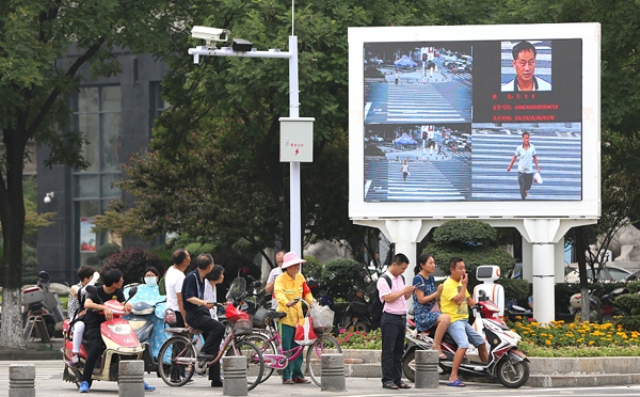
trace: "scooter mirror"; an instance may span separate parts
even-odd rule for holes
[[[128,297],[129,299],[133,298],[136,294],[138,290],[138,288],[139,287],[135,286],[130,289],[129,289],[128,293]]]
[[[89,294],[96,295],[97,293],[97,288],[93,285],[88,285],[84,287],[86,292],[87,291]]]

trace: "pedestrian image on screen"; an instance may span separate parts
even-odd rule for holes
[[[516,77],[502,86],[501,91],[506,92],[533,91],[551,91],[551,84],[540,78],[535,76],[536,59],[537,53],[536,48],[530,43],[526,41],[521,41],[512,48],[512,64],[516,74]]]
[[[398,85],[399,81],[399,72],[396,68],[395,73],[395,85]]]
[[[408,165],[406,160],[405,159],[401,168],[401,171],[403,175],[403,179],[406,183],[407,176],[411,175],[410,174],[409,169],[409,165]]]
[[[531,188],[534,176],[533,164],[535,164],[536,171],[540,174],[540,168],[538,162],[536,149],[534,145],[530,144],[530,135],[527,131],[522,134],[522,145],[518,146],[506,172],[510,172],[517,159],[518,161],[518,179],[521,197],[524,201],[528,196],[528,192]]]

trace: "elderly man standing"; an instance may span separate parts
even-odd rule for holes
[[[283,265],[285,252],[282,250],[277,253],[275,259],[278,266],[271,270],[270,274],[269,274],[265,288],[265,293],[272,293],[272,309],[275,310],[277,309],[277,302],[275,298],[274,287],[276,277],[283,273],[282,266]]]

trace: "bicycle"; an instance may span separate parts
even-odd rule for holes
[[[298,346],[286,351],[282,348],[280,333],[274,323],[275,320],[285,317],[285,313],[281,312],[269,311],[265,317],[265,321],[267,325],[267,333],[255,330],[251,334],[244,336],[242,340],[250,341],[260,349],[265,363],[265,370],[262,378],[261,383],[269,379],[275,369],[281,370],[287,367],[288,363],[298,358],[303,352],[305,346]],[[338,342],[335,338],[328,333],[317,331],[318,337],[314,343],[307,348],[306,359],[306,372],[317,386],[321,386],[321,378],[322,376],[320,363],[322,354],[341,353],[342,351]]]
[[[189,383],[195,371],[201,375],[206,374],[207,368],[220,361],[223,356],[231,356],[244,355],[247,359],[247,370],[248,390],[252,390],[260,383],[264,369],[264,361],[262,353],[255,344],[242,338],[246,334],[252,332],[252,326],[247,314],[247,319],[237,319],[233,321],[229,320],[233,325],[224,340],[224,344],[220,349],[218,355],[208,362],[199,362],[196,357],[200,349],[199,336],[202,331],[191,328],[167,328],[165,331],[174,335],[166,340],[161,347],[158,356],[159,365],[158,370],[160,377],[168,386],[179,387]],[[237,311],[245,316],[245,312]]]

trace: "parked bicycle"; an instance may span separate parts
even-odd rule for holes
[[[242,338],[252,332],[252,324],[247,314],[238,310],[239,318],[226,318],[232,325],[217,356],[207,362],[198,361],[197,356],[202,344],[200,336],[202,331],[191,328],[167,328],[165,331],[174,335],[165,341],[160,349],[158,357],[159,367],[158,371],[161,377],[166,384],[173,387],[183,386],[189,382],[195,372],[201,375],[206,374],[208,367],[220,361],[223,356],[245,356],[247,360],[247,370],[248,390],[255,388],[261,381],[265,365],[261,350],[249,340]],[[228,304],[227,313],[231,310],[232,305]]]
[[[286,316],[284,312],[267,311],[264,321],[267,326],[265,330],[255,330],[252,334],[244,336],[242,340],[250,342],[259,348],[264,359],[265,366],[263,376],[261,382],[267,381],[275,369],[282,370],[287,367],[288,363],[296,359],[303,353],[305,346],[297,346],[289,350],[283,350],[281,342],[281,337],[275,321]],[[314,329],[318,337],[314,343],[308,347],[306,354],[306,373],[316,385],[320,386],[322,374],[321,369],[321,358],[323,354],[341,353],[342,351],[338,342],[330,333],[319,329]],[[298,298],[297,301],[306,302]]]

